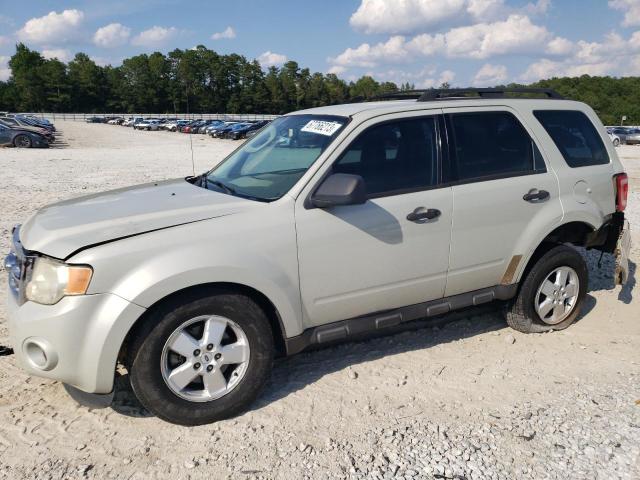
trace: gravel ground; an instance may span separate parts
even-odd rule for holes
[[[0,479],[151,478],[285,478],[289,479],[364,478],[488,479],[640,479],[640,312],[635,275],[624,289],[611,283],[612,259],[606,255],[598,268],[599,256],[584,252],[590,267],[590,290],[582,318],[566,331],[537,335],[525,335],[509,330],[496,309],[468,310],[438,323],[417,322],[411,329],[389,336],[333,347],[278,361],[268,388],[250,412],[231,420],[192,429],[170,425],[150,416],[134,399],[124,376],[119,378],[115,402],[109,409],[88,409],[75,404],[58,383],[24,376],[11,357],[0,357]],[[59,122],[63,141],[52,150],[0,150],[2,185],[0,192],[0,251],[7,251],[9,228],[46,203],[63,198],[158,179],[192,174],[190,139],[185,135],[162,132],[136,132],[122,127]],[[618,150],[630,174],[632,190],[628,214],[634,230],[633,271],[640,258],[640,147],[622,147]],[[195,172],[201,172],[222,158],[238,144],[199,136],[192,138]],[[7,343],[4,297],[0,299],[0,344]],[[0,289],[6,290],[5,274],[1,274]]]

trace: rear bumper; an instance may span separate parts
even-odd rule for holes
[[[619,235],[614,252],[615,260],[615,283],[617,284],[624,285],[627,281],[629,277],[629,258],[631,243],[631,235],[629,223],[626,219],[623,224],[623,227]]]
[[[631,244],[631,238],[630,225],[623,212],[617,212],[597,230],[590,235],[586,243],[585,247],[596,249],[606,253],[614,254],[615,260],[615,284],[624,284],[628,280],[629,272],[629,256]]]
[[[33,375],[63,382],[89,393],[109,393],[112,389],[117,357],[127,333],[145,309],[112,294],[102,294],[66,297],[54,305],[42,305],[32,302],[19,305],[14,294],[9,290],[7,302],[10,340],[19,363],[24,370]]]

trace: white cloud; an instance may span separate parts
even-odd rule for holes
[[[607,61],[596,63],[586,63],[582,64],[571,61],[554,61],[547,59],[542,59],[530,65],[520,79],[531,82],[554,77],[577,77],[583,75],[599,76],[611,74],[616,65]]]
[[[444,33],[418,35],[407,41],[404,36],[393,36],[389,40],[373,45],[365,43],[355,48],[349,48],[337,56],[328,60],[330,64],[345,67],[360,67],[371,68],[386,63],[400,63],[412,61],[418,56],[428,57],[438,55],[453,58],[486,59],[494,56],[511,54],[532,55],[548,48],[556,55],[569,51],[569,41],[552,35],[545,27],[536,25],[525,15],[513,14],[505,20],[488,23],[479,23],[468,26],[454,28]]]
[[[1,36],[0,34],[0,47],[9,44],[11,40],[10,39],[8,36]]]
[[[223,31],[214,33],[211,37],[211,39],[215,40],[226,39],[235,39],[236,37],[236,33],[234,29],[230,26],[229,26]]]
[[[167,43],[170,39],[174,38],[178,31],[175,27],[168,27],[153,26],[153,27],[140,33],[131,40],[132,45],[149,47],[151,48],[161,46]]]
[[[112,48],[125,45],[128,41],[131,33],[131,29],[119,23],[112,23],[100,28],[94,33],[93,40],[94,44],[100,47],[107,48]]]
[[[43,17],[33,18],[27,21],[23,27],[18,32],[18,36],[22,41],[31,42],[38,44],[45,44],[54,43],[56,44],[68,42],[77,36],[79,28],[84,18],[84,13],[76,8],[58,13],[53,11]]]
[[[527,16],[513,14],[505,20],[492,23],[480,23],[470,26],[456,28],[449,31],[446,35],[447,54],[451,57],[457,57],[483,59],[498,55],[511,54],[525,54],[538,52],[542,46],[549,42],[551,35],[545,27],[534,25]]]
[[[533,15],[541,15],[547,13],[548,9],[551,4],[551,0],[539,0],[535,3],[531,2],[524,7],[524,12]]]
[[[610,8],[624,12],[624,17],[622,25],[626,27],[635,26],[640,26],[640,1],[636,0],[610,0],[608,4]]]
[[[351,16],[350,23],[353,28],[368,34],[386,33],[391,34],[408,34],[431,31],[437,29],[481,22],[490,22],[505,18],[512,14],[539,15],[546,13],[550,5],[551,0],[542,0],[532,1],[521,7],[508,6],[506,0],[361,0],[359,7]]]
[[[0,81],[4,81],[8,80],[11,75],[11,71],[8,64],[10,57],[6,56],[0,56]]]
[[[350,23],[355,29],[368,33],[409,33],[425,27],[430,27],[451,19],[460,14],[466,4],[466,0],[362,0],[359,7],[350,18]]]
[[[69,61],[73,58],[72,54],[69,50],[65,49],[42,49],[42,54],[45,58],[50,59],[56,58],[61,61],[65,63]]]
[[[505,83],[508,78],[508,72],[506,66],[502,65],[495,65],[487,63],[482,66],[473,79],[473,84],[483,86],[494,86]]]
[[[605,36],[602,42],[593,42],[579,41],[575,44],[571,55],[562,60],[553,60],[546,58],[540,59],[530,65],[520,78],[524,81],[533,81],[552,77],[590,75],[640,75],[640,30],[631,35],[629,39],[625,39],[616,33],[611,33]]]
[[[285,63],[288,59],[287,56],[269,51],[266,51],[258,57],[258,61],[263,67],[267,67],[281,65]]]
[[[327,73],[331,74],[340,75],[344,73],[347,69],[344,67],[337,65],[335,65],[329,69]]]
[[[401,36],[395,36],[390,38],[387,42],[372,45],[365,43],[354,49],[349,48],[335,58],[330,58],[329,62],[335,65],[346,67],[350,67],[354,66],[371,68],[381,63],[400,63],[409,59],[409,53],[406,47],[405,37]]]
[[[562,37],[554,37],[547,45],[546,52],[551,55],[563,56],[570,55],[575,49],[574,43],[567,39]]]
[[[416,72],[392,69],[380,72],[367,72],[367,74],[375,78],[379,81],[390,81],[399,85],[407,83],[412,84],[417,88],[431,88],[439,86],[444,83],[451,83],[456,77],[456,73],[448,69],[438,73],[438,69],[434,66],[427,66]]]

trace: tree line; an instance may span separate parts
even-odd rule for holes
[[[99,66],[85,53],[79,53],[66,64],[56,59],[45,59],[40,53],[18,43],[15,54],[10,58],[11,77],[5,82],[0,82],[0,110],[37,112],[128,113],[142,112],[155,113],[263,113],[280,114],[301,109],[371,98],[383,94],[412,89],[413,85],[377,81],[370,76],[363,76],[355,81],[347,82],[333,74],[313,73],[307,68],[302,68],[294,61],[289,61],[280,67],[272,66],[265,71],[258,62],[237,54],[222,55],[203,46],[187,50],[176,49],[166,54],[158,52],[138,55],[125,59],[120,66]],[[640,124],[640,77],[593,77],[585,75],[577,78],[565,77],[539,81],[530,86],[552,88],[568,98],[586,102],[596,110],[605,124],[619,124],[623,115],[627,116],[626,124]],[[523,85],[509,84],[514,87]]]
[[[176,49],[165,55],[159,52],[137,55],[126,59],[117,67],[97,65],[87,54],[79,53],[67,64],[55,59],[46,59],[38,52],[18,43],[15,54],[10,58],[11,77],[5,82],[0,82],[0,110],[40,112],[129,113],[138,112],[161,113],[265,113],[280,114],[300,109],[347,102],[355,98],[368,98],[388,92],[413,88],[408,84],[399,86],[391,82],[379,83],[369,76],[364,76],[356,81],[348,83],[333,74],[312,73],[308,68],[301,68],[295,61],[289,61],[280,67],[271,66],[265,72],[258,62],[237,54],[221,55],[203,46],[187,50]]]

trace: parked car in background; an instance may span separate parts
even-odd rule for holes
[[[30,130],[20,127],[9,127],[3,124],[0,124],[0,145],[5,146],[11,146],[19,148],[49,148],[49,141],[42,135]]]
[[[0,119],[11,125],[16,126],[34,128],[45,131],[52,134],[55,130],[54,126],[50,124],[43,124],[28,118],[16,115],[8,115],[0,117]]]
[[[610,133],[615,134],[619,139],[621,144],[626,144],[627,136],[630,135],[633,128],[627,127],[617,126],[619,127],[613,127],[607,128],[607,132]]]
[[[227,138],[235,140],[246,138],[247,133],[252,131],[256,131],[262,128],[270,122],[266,121],[257,121],[259,122],[254,122],[232,130],[227,134]]]
[[[204,121],[202,120],[195,120],[183,126],[181,130],[182,133],[195,133],[196,130],[202,125]]]
[[[10,128],[26,130],[44,136],[49,144],[55,141],[55,137],[53,133],[45,128],[26,125],[20,124],[15,118],[11,117],[0,117],[0,124]]]
[[[158,130],[161,124],[159,119],[145,119],[134,124],[133,128],[139,130],[155,131]]]
[[[211,133],[211,131],[222,126],[225,122],[222,120],[214,120],[214,121],[205,127],[203,133],[207,135]]]
[[[608,135],[614,146],[617,147],[620,145],[620,137],[611,131],[607,130]]]
[[[102,117],[94,116],[90,116],[92,117],[87,117],[85,120],[86,123],[104,123],[104,119]]]
[[[627,131],[625,140],[625,144],[630,145],[636,145],[640,144],[640,129],[634,128],[629,128]]]
[[[227,121],[221,125],[209,131],[209,135],[214,138],[223,138],[226,134],[226,133],[230,131],[233,126],[238,124],[241,122],[231,121]]]

